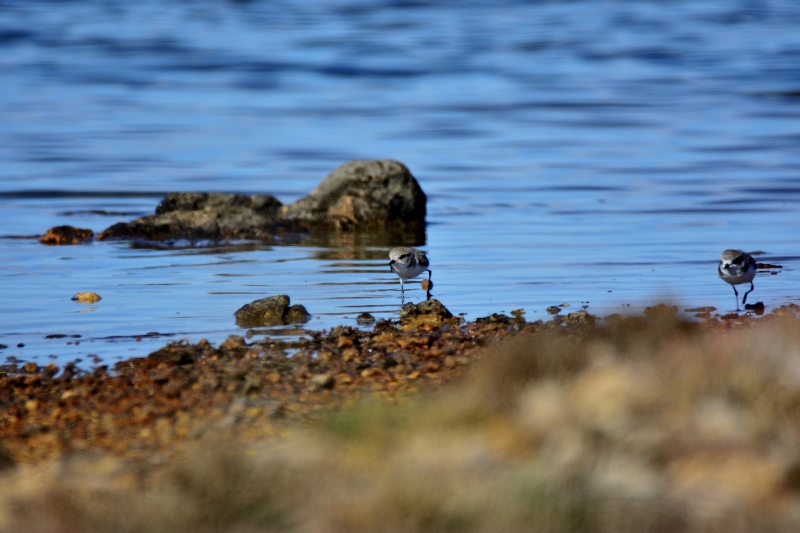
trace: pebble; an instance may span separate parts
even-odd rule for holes
[[[96,293],[92,292],[78,292],[71,299],[79,303],[86,303],[90,304],[95,303],[101,300],[101,296]]]

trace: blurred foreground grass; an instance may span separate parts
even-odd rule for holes
[[[564,330],[549,328],[488,348],[466,378],[435,393],[408,397],[394,405],[376,400],[327,414],[310,428],[293,430],[285,437],[264,443],[205,441],[177,461],[129,462],[85,452],[43,465],[21,466],[7,471],[0,486],[0,530],[11,532],[107,532],[415,531],[668,532],[800,531],[800,321],[793,316],[769,317],[732,330],[721,324],[682,323],[667,313],[646,316],[625,318],[608,325]]]

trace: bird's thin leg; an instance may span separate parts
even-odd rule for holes
[[[738,291],[736,290],[735,285],[732,285],[732,287],[734,291],[736,297],[736,301],[737,311],[739,310],[739,304],[738,295]]]
[[[754,290],[754,286],[752,282],[750,282],[751,286],[750,290],[749,290],[744,294],[743,301],[743,305],[746,304],[746,299],[749,293],[753,291]]]
[[[427,290],[426,291],[426,300],[430,300],[431,296],[430,287],[431,283],[431,276],[432,272],[429,268],[428,270],[429,276],[429,285]]]

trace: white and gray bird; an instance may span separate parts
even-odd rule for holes
[[[752,256],[740,250],[729,249],[722,252],[718,269],[718,274],[721,279],[732,286],[736,297],[737,307],[739,310],[738,293],[736,289],[736,285],[750,283],[750,288],[744,295],[742,304],[745,305],[748,294],[754,290],[754,286],[752,282],[756,274],[756,264]]]
[[[400,279],[402,292],[404,288],[403,284],[404,280],[413,278],[426,271],[429,273],[429,282],[431,277],[430,263],[425,253],[415,248],[403,247],[395,247],[390,251],[389,256],[390,260],[389,264],[391,271],[395,273]]]

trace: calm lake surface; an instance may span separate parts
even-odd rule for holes
[[[468,319],[524,307],[527,320],[548,319],[545,307],[565,302],[603,316],[668,298],[683,308],[715,306],[721,314],[736,309],[731,288],[716,277],[716,262],[725,247],[764,252],[756,260],[784,265],[776,275],[761,271],[749,298],[770,307],[800,300],[800,3],[795,1],[549,2],[486,1],[454,2],[85,0],[68,2],[0,0],[0,345],[0,357],[61,364],[80,358],[84,366],[144,355],[173,339],[220,341],[243,331],[235,326],[233,311],[253,300],[284,292],[313,313],[308,329],[353,325],[359,312],[396,319],[400,302],[399,282],[386,266],[389,247],[406,243],[354,236],[276,246],[242,242],[215,247],[140,248],[121,241],[47,248],[31,237],[62,223],[101,231],[114,223],[151,213],[166,191],[214,191],[273,194],[286,204],[305,195],[333,168],[352,158],[396,158],[407,165],[428,195],[428,227],[423,248],[431,257],[435,297]],[[97,291],[103,300],[90,306],[69,300],[78,291]],[[407,300],[425,299],[418,283],[410,283]]]

